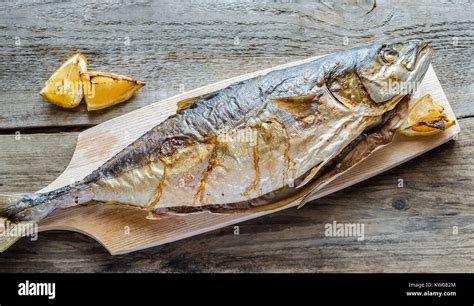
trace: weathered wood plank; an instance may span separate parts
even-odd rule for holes
[[[111,2],[103,3],[81,3],[77,2],[42,5],[38,3],[5,3],[0,13],[0,53],[2,57],[0,64],[0,129],[15,129],[30,127],[93,125],[180,92],[238,75],[313,55],[329,53],[349,47],[384,39],[422,37],[430,41],[436,52],[433,65],[457,115],[463,117],[474,115],[473,61],[472,63],[474,23],[472,1],[459,5],[442,1],[425,1],[413,3],[409,1],[378,1],[374,8],[372,1],[357,1],[357,5],[333,3],[279,3],[195,1],[181,2],[171,1],[145,2],[134,3]],[[84,106],[71,110],[64,110],[43,101],[37,94],[43,83],[68,55],[77,50],[83,51],[90,60],[90,69],[111,71],[132,76],[148,83],[132,101],[103,111],[87,113]]]
[[[112,257],[96,242],[79,234],[60,232],[40,233],[39,241],[33,242],[23,239],[0,256],[0,271],[25,271],[34,272],[137,271],[141,272],[164,271],[196,271],[219,272],[225,271],[340,272],[474,272],[474,227],[472,223],[474,216],[474,191],[472,187],[474,176],[473,144],[474,118],[460,120],[462,131],[457,141],[453,141],[379,176],[307,205],[300,210],[290,209],[240,224],[240,235],[235,236],[233,226],[174,243],[129,254]],[[34,156],[29,152],[33,146],[27,146],[8,135],[0,136],[0,157],[16,155],[7,165],[0,163],[0,173],[9,173],[13,177],[17,168],[22,169],[17,178],[3,184],[0,191],[14,191],[31,190],[31,179],[26,173],[38,181],[38,185],[46,185],[56,175],[63,171],[72,152],[67,150],[67,141],[73,146],[75,135],[54,134],[32,135],[30,141],[37,144]],[[359,242],[353,237],[324,237],[325,225],[333,222],[365,224],[365,241]],[[31,159],[31,165],[20,167],[26,156]],[[57,159],[54,164],[47,160],[49,155]],[[398,188],[399,179],[403,179],[404,187]],[[49,169],[50,175],[41,173],[45,168]],[[458,230],[458,234],[453,234],[454,225]]]
[[[47,184],[57,178],[58,175],[65,170],[75,149],[78,133],[54,133],[52,134],[29,134],[7,135],[0,135],[0,192],[34,192],[42,188]]]

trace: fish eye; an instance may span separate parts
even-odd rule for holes
[[[391,64],[395,62],[398,59],[399,55],[398,51],[392,48],[388,47],[383,47],[385,48],[382,48],[380,53],[382,60],[386,63]]]

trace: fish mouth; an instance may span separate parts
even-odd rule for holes
[[[417,48],[415,52],[415,62],[413,66],[409,69],[411,67],[405,67],[409,72],[411,76],[411,81],[420,82],[423,78],[428,69],[428,68],[431,63],[432,58],[433,50],[428,44],[423,42]]]
[[[423,52],[427,52],[427,50],[431,49],[428,44],[429,43],[423,42],[421,42],[417,48],[417,56],[423,53]]]
[[[415,46],[411,52],[411,55],[409,55],[408,59],[402,62],[402,64],[407,71],[412,72],[416,70],[418,66],[423,65],[425,61],[429,60],[430,62],[432,53],[432,48],[425,42],[421,42],[416,46]]]
[[[416,53],[416,62],[415,67],[417,67],[420,62],[426,61],[431,62],[431,58],[433,51],[433,49],[426,43],[422,43],[422,44],[418,49]]]

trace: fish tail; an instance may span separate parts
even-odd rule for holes
[[[19,194],[0,194],[0,252],[4,251],[19,239],[21,235],[16,236],[6,235],[7,229],[10,233],[12,227],[20,227],[30,225],[36,225],[43,219],[53,212],[56,208],[64,208],[82,204],[91,200],[91,196],[83,186],[79,183],[75,183],[49,192],[43,193]],[[18,231],[13,232],[18,233]]]

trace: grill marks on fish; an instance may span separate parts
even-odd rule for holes
[[[259,137],[256,137],[255,142],[252,149],[253,165],[255,176],[253,180],[250,184],[245,190],[242,194],[243,196],[248,197],[250,196],[250,192],[253,191],[257,190],[257,189],[260,185],[260,168],[259,164],[260,160],[259,145]],[[261,191],[260,189],[260,193],[261,195]]]
[[[284,153],[285,163],[283,179],[282,185],[284,186],[288,183],[293,184],[293,182],[295,174],[295,167],[294,163],[291,158],[290,153],[291,149],[291,145],[289,139],[288,134],[285,128],[283,128],[284,134],[285,144],[285,148]],[[291,172],[291,178],[289,177],[290,175],[290,170]]]
[[[162,174],[159,182],[151,199],[150,203],[149,203],[147,208],[153,209],[158,203],[160,201],[161,195],[163,191],[163,184],[166,178],[166,171],[167,167],[165,162],[162,161],[163,168],[163,172]],[[149,167],[153,167],[153,163],[151,163],[150,162]]]
[[[279,185],[284,185],[288,179],[288,174],[292,163],[289,155],[290,143],[285,127],[274,118],[262,119],[262,122],[250,127],[242,127],[241,130],[248,129],[252,132],[247,134],[254,139],[249,139],[243,144],[245,152],[249,153],[248,160],[252,160],[251,167],[254,173],[253,177],[245,188],[241,193],[242,197],[251,198],[257,196],[261,196],[264,192],[262,184],[265,180],[262,176],[262,170],[265,178],[271,177],[274,163],[278,163],[281,158],[284,170],[280,172],[281,182],[275,179],[271,182],[272,186]],[[217,180],[218,176],[213,176],[212,172],[215,168],[220,167],[225,170],[236,167],[229,166],[229,160],[238,160],[240,155],[247,155],[245,154],[240,154],[240,149],[229,152],[228,147],[235,148],[235,143],[228,144],[219,142],[219,136],[210,141],[214,144],[212,152],[209,156],[206,169],[199,176],[201,179],[199,185],[196,189],[193,199],[194,206],[209,204],[213,200],[205,198],[207,193],[211,194],[216,192],[216,186],[212,186],[211,191],[207,191],[207,183],[210,175],[213,181]],[[274,190],[266,186],[266,192]],[[228,177],[232,175],[224,172],[223,175]]]
[[[282,140],[284,147],[283,151],[284,163],[285,161],[284,168],[282,178],[282,186],[293,183],[295,173],[294,164],[291,158],[290,153],[291,149],[291,145],[289,137],[288,132],[285,125],[276,118],[272,118],[272,120],[268,120],[267,124],[273,125],[275,129],[281,131],[282,137],[278,140]],[[270,136],[274,138],[274,134],[270,132]],[[290,170],[292,176],[290,179]]]
[[[198,189],[194,197],[194,205],[195,207],[198,203],[198,199],[199,199],[199,203],[203,203],[204,199],[206,184],[209,174],[218,164],[218,155],[219,149],[220,147],[225,148],[220,143],[216,143],[215,147],[213,148],[211,153],[207,164],[207,168],[203,171],[199,185]]]

